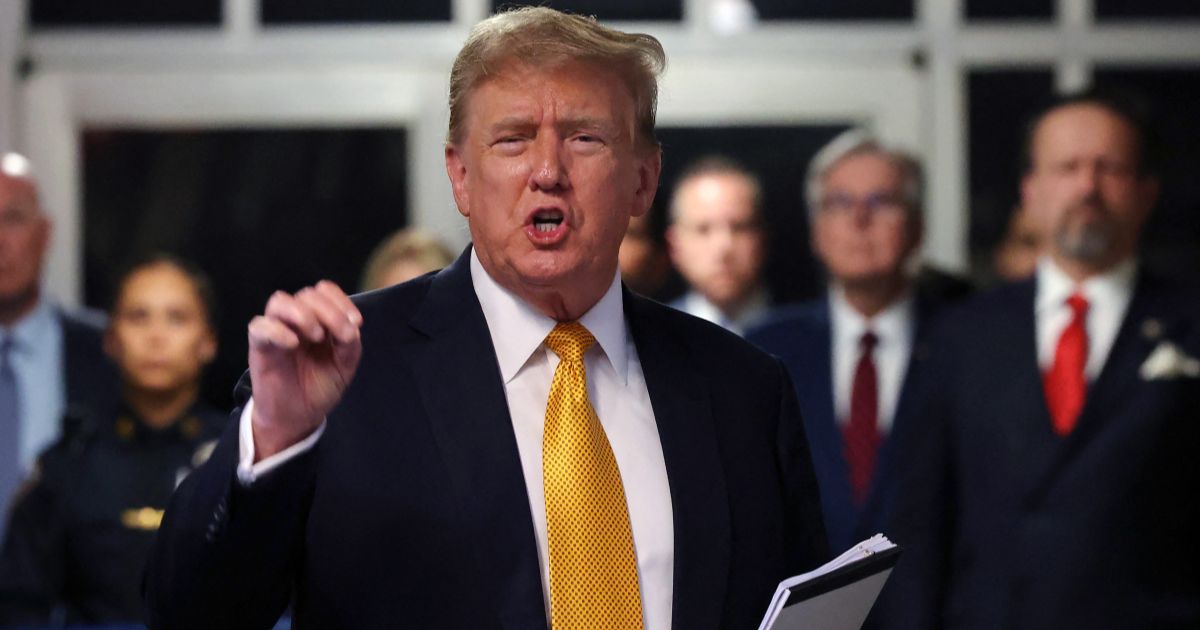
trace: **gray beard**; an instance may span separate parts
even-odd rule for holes
[[[1114,239],[1105,225],[1099,222],[1091,222],[1073,229],[1068,225],[1060,225],[1055,234],[1055,243],[1059,252],[1064,256],[1082,262],[1101,262],[1109,253],[1114,243]]]

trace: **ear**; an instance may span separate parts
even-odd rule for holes
[[[637,173],[638,179],[638,187],[635,195],[636,203],[631,216],[639,217],[647,213],[652,205],[658,188],[662,165],[661,152],[659,148],[655,147],[646,151],[645,155],[639,160]]]
[[[674,224],[669,224],[665,230],[664,235],[666,246],[666,251],[668,259],[675,264],[677,252],[678,227]]]
[[[467,169],[462,153],[455,145],[447,143],[445,147],[445,160],[446,170],[451,183],[453,195],[459,212],[465,217],[470,217],[470,210],[467,180],[468,176]]]
[[[210,330],[206,335],[199,348],[199,356],[203,365],[209,365],[215,358],[218,347],[217,341],[214,333]]]

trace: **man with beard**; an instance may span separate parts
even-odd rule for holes
[[[1091,93],[1064,98],[1035,119],[1030,129],[1021,199],[1049,239],[1033,278],[980,296],[947,321],[936,358],[937,391],[928,413],[905,434],[911,474],[903,486],[895,536],[908,550],[895,575],[890,621],[910,628],[1200,628],[1200,553],[1191,538],[1200,525],[1200,510],[1191,496],[1200,484],[1200,462],[1194,453],[1200,433],[1200,301],[1138,268],[1138,235],[1157,198],[1153,143],[1138,109],[1111,96]]]

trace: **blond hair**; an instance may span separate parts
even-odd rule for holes
[[[644,146],[657,147],[654,131],[658,93],[657,78],[666,66],[665,53],[658,39],[646,34],[628,33],[602,26],[595,18],[564,13],[545,7],[524,7],[494,15],[476,25],[455,60],[450,77],[449,100],[450,115],[448,142],[455,145],[461,142],[467,105],[471,92],[489,77],[494,76],[508,63],[515,62],[541,67],[552,67],[571,61],[583,61],[615,69],[625,82],[635,101],[635,120],[634,139]]]
[[[375,247],[368,259],[359,288],[364,291],[382,288],[381,281],[388,270],[401,263],[411,263],[430,271],[447,266],[453,259],[452,253],[436,236],[418,229],[403,229],[394,233]]]

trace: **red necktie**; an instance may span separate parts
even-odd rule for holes
[[[851,488],[854,500],[860,505],[864,503],[869,489],[880,439],[877,427],[878,413],[878,392],[877,375],[872,354],[878,340],[873,332],[866,331],[860,340],[861,354],[855,372],[851,391],[850,418],[843,432],[846,458],[849,466]]]
[[[1085,368],[1088,351],[1088,343],[1085,322],[1089,306],[1087,300],[1076,292],[1067,299],[1067,304],[1072,310],[1072,319],[1059,338],[1053,363],[1050,369],[1044,376],[1044,388],[1054,430],[1059,436],[1065,436],[1072,430],[1083,406],[1086,390]]]

